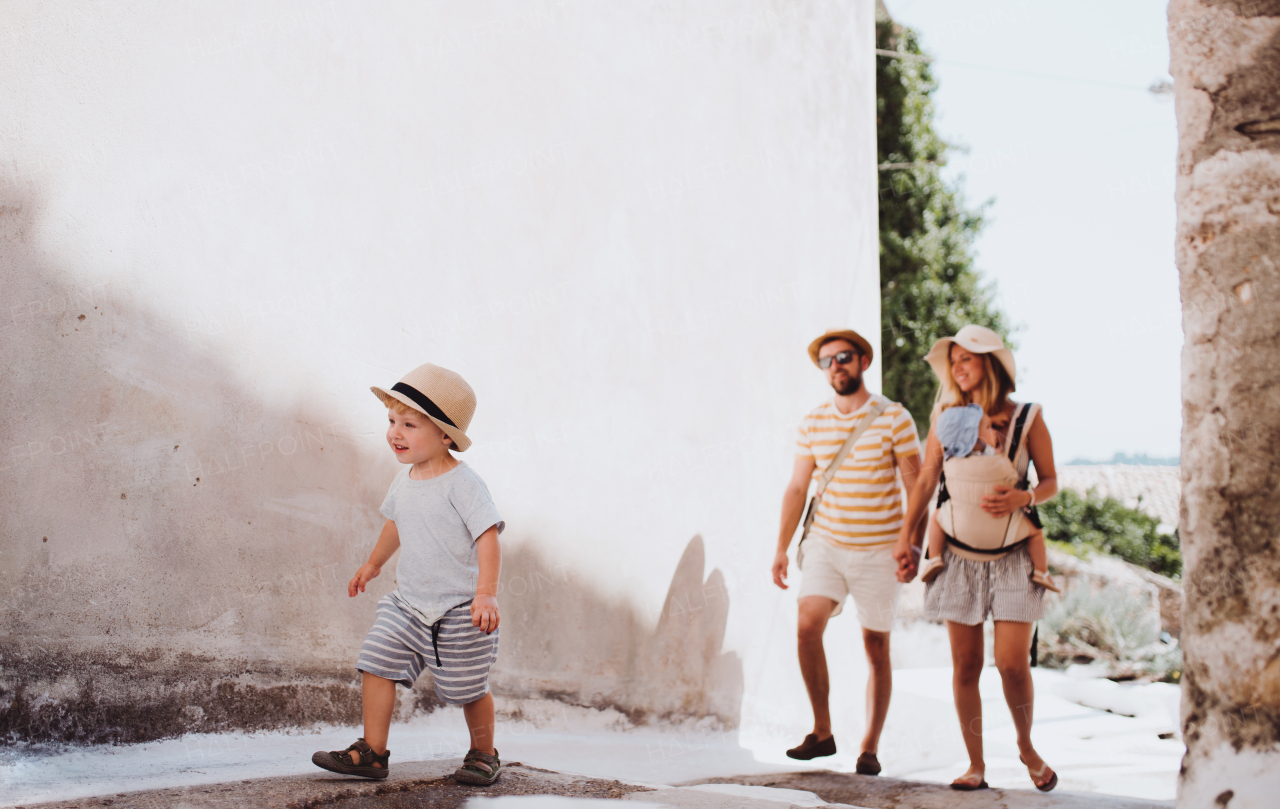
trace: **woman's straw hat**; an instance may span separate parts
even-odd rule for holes
[[[999,335],[989,328],[973,324],[969,324],[960,329],[954,337],[943,337],[936,341],[925,358],[928,362],[941,383],[945,386],[950,378],[950,344],[955,343],[974,353],[992,353],[1000,362],[1009,376],[1011,386],[1010,390],[1016,390],[1016,372],[1013,354],[1004,344]]]
[[[475,412],[476,398],[473,389],[458,373],[427,363],[408,373],[389,390],[374,386],[370,388],[381,401],[392,398],[427,416],[453,440],[454,448],[459,452],[467,450],[472,442],[464,433]]]
[[[875,355],[871,343],[855,331],[848,329],[830,329],[809,344],[808,352],[814,364],[818,365],[820,348],[826,343],[838,339],[846,340],[860,349],[863,354],[870,360]]]

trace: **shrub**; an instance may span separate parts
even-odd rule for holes
[[[1084,586],[1071,589],[1063,598],[1055,600],[1046,612],[1040,625],[1043,648],[1040,655],[1041,664],[1051,668],[1062,668],[1073,663],[1098,662],[1106,665],[1111,679],[1151,679],[1176,681],[1180,678],[1182,663],[1181,651],[1176,642],[1162,633],[1158,611],[1153,606],[1147,594],[1124,587],[1094,588]]]
[[[1091,490],[1086,497],[1070,490],[1063,490],[1053,499],[1037,507],[1044,526],[1046,539],[1060,543],[1068,550],[1077,554],[1090,549],[1113,555],[1157,573],[1176,579],[1180,577],[1182,563],[1177,530],[1168,534],[1159,532],[1159,521],[1143,512],[1128,507],[1114,498],[1103,498]]]

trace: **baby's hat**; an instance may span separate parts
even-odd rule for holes
[[[936,424],[937,434],[944,451],[944,458],[959,457],[966,457],[971,453],[978,438],[979,426],[985,413],[981,405],[975,404],[947,408],[939,414]]]

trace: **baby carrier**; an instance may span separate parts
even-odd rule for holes
[[[981,508],[982,496],[995,494],[995,485],[1003,485],[1024,490],[1030,488],[1027,476],[1029,457],[1025,436],[1039,409],[1038,403],[1020,404],[1015,411],[1009,435],[1007,453],[948,458],[944,461],[937,505],[937,517],[949,543],[962,550],[985,557],[1001,556],[1025,543],[1033,527],[1042,527],[1035,508],[1017,509],[1005,517],[994,517]]]

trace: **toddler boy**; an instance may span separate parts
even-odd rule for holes
[[[396,702],[395,684],[410,688],[425,667],[430,670],[438,696],[448,704],[462,706],[472,746],[454,777],[459,782],[488,786],[498,779],[502,767],[494,744],[495,703],[488,689],[488,672],[497,655],[499,614],[496,596],[501,559],[498,536],[505,526],[482,479],[466,464],[454,458],[449,450],[465,451],[472,443],[465,433],[475,409],[475,393],[459,374],[425,363],[389,389],[371,389],[388,408],[387,442],[404,467],[394,480],[380,510],[387,519],[368,561],[358,569],[347,587],[351,598],[362,592],[397,550],[401,550],[396,570],[397,588],[379,601],[376,621],[363,642],[356,668],[362,672],[364,736],[343,751],[316,752],[312,760],[317,766],[337,773],[382,779],[389,774],[388,734]]]

